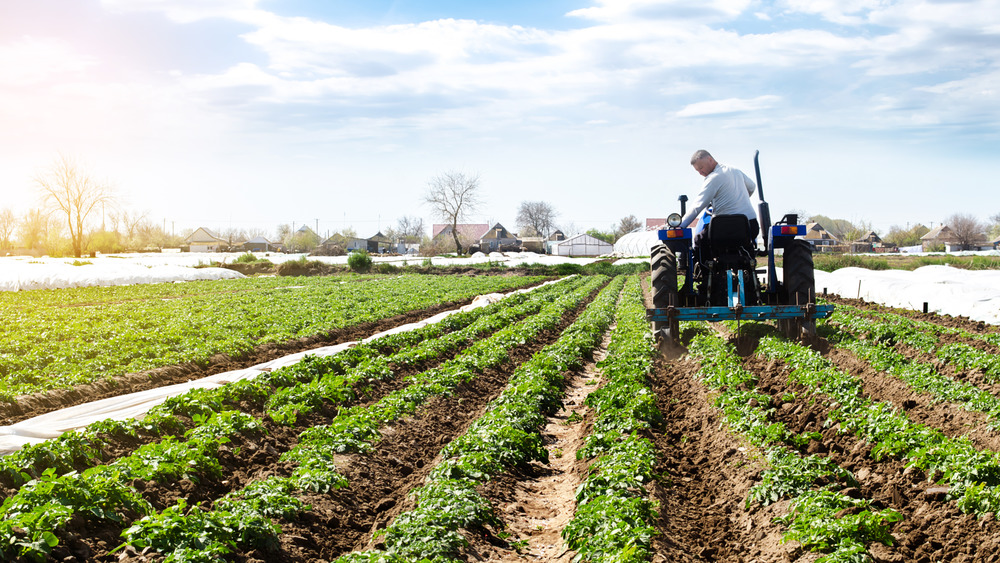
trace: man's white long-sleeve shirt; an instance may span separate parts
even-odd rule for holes
[[[756,191],[756,183],[738,169],[718,164],[712,172],[704,178],[704,182],[693,206],[682,220],[681,225],[686,227],[704,210],[711,205],[713,209],[713,215],[738,214],[743,214],[750,220],[757,219],[755,210],[750,200],[750,196]]]

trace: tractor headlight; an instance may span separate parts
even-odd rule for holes
[[[680,226],[681,220],[682,218],[680,214],[676,213],[671,213],[667,219],[667,223],[669,227],[674,228]]]

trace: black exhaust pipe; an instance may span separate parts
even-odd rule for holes
[[[771,220],[769,211],[769,207],[764,197],[759,164],[759,150],[756,150],[754,158],[754,163],[758,193],[759,193],[760,202],[758,206],[758,211],[761,233],[765,249],[768,249],[768,241],[771,225]]]

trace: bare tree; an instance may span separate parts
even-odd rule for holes
[[[431,204],[434,215],[451,224],[457,254],[461,255],[462,247],[459,239],[458,224],[477,208],[480,203],[479,193],[480,183],[478,174],[468,176],[461,172],[451,171],[433,177],[428,184],[428,190],[424,197],[425,203]]]
[[[615,232],[615,239],[619,238],[623,235],[642,227],[642,223],[633,214],[620,219],[619,224]]]
[[[424,222],[422,218],[414,216],[405,216],[398,219],[395,231],[396,235],[403,238],[406,243],[415,243],[420,241],[424,235]]]
[[[269,232],[266,228],[258,227],[254,227],[246,230],[245,235],[247,238],[249,240],[260,237],[265,239],[269,239]]]
[[[537,236],[547,237],[553,229],[554,222],[557,215],[552,205],[543,201],[522,201],[516,219],[517,226],[520,231],[531,230]]]
[[[118,233],[120,228],[123,232],[119,232],[127,239],[131,239],[137,235],[140,225],[147,220],[148,211],[141,212],[124,209],[112,211],[109,215],[113,228]]]
[[[276,230],[276,241],[287,246],[290,243],[292,234],[292,227],[288,224],[279,224]]]
[[[13,247],[11,240],[16,224],[16,219],[12,210],[7,207],[0,212],[0,249],[9,249]]]
[[[73,253],[77,257],[81,256],[83,249],[84,227],[88,217],[98,204],[113,202],[110,186],[97,181],[82,171],[78,165],[66,156],[60,155],[49,169],[36,175],[34,180],[46,205],[52,210],[64,216],[69,229]]]
[[[238,227],[228,227],[220,234],[221,238],[226,239],[227,243],[229,247],[234,247],[237,242],[244,242],[249,239],[244,230]]]
[[[49,224],[48,216],[40,209],[33,209],[28,211],[20,223],[18,229],[18,234],[21,244],[26,248],[30,250],[38,248],[48,238]]]
[[[882,238],[884,242],[894,244],[900,247],[919,245],[921,237],[930,230],[921,224],[918,224],[912,227],[906,228],[895,225],[891,226],[888,233]]]
[[[952,231],[958,244],[960,244],[962,249],[966,250],[978,243],[984,241],[984,233],[987,227],[974,216],[970,214],[957,213],[948,217],[944,222]]]
[[[1000,213],[992,215],[989,219],[989,233],[990,237],[995,237],[1000,236]]]
[[[840,238],[844,243],[849,245],[854,242],[858,242],[866,235],[870,232],[875,231],[872,225],[869,221],[861,220],[854,223],[850,223],[842,230]],[[852,252],[854,249],[853,244],[851,248]]]

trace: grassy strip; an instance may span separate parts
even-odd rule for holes
[[[504,470],[536,461],[547,462],[547,452],[542,445],[539,429],[544,425],[546,413],[552,413],[559,409],[563,395],[560,386],[565,372],[580,368],[597,344],[610,323],[615,300],[625,280],[620,277],[609,284],[554,344],[547,346],[517,368],[512,375],[508,386],[466,433],[450,443],[441,453],[445,460],[431,471],[426,485],[413,491],[418,503],[417,509],[400,515],[383,531],[385,551],[353,552],[340,558],[337,562],[455,561],[460,548],[467,544],[458,529],[480,529],[487,525],[500,526],[491,506],[474,488]]]
[[[651,540],[655,532],[656,502],[651,500],[645,487],[652,480],[656,461],[655,445],[638,433],[660,423],[663,417],[656,405],[656,397],[649,388],[648,374],[652,371],[655,350],[651,343],[639,279],[633,277],[626,286],[616,312],[616,327],[612,333],[607,355],[598,365],[607,383],[587,396],[585,403],[596,411],[592,433],[577,454],[578,458],[593,458],[587,477],[576,493],[577,508],[573,518],[561,533],[569,548],[578,552],[582,559],[590,561],[647,561],[652,557]]]
[[[814,455],[804,456],[798,451],[817,435],[791,433],[783,423],[769,421],[774,410],[770,396],[756,391],[757,377],[744,369],[733,347],[712,334],[698,334],[690,343],[688,351],[701,362],[699,374],[704,383],[720,393],[715,401],[730,428],[745,437],[751,444],[764,449],[770,467],[761,475],[761,482],[752,488],[746,502],[767,505],[785,498],[791,499],[788,513],[775,520],[786,526],[784,541],[798,541],[806,549],[826,553],[818,562],[867,561],[866,544],[875,541],[890,545],[895,541],[889,533],[889,524],[901,519],[901,515],[890,509],[874,510],[869,499],[858,499],[844,494],[844,488],[857,486],[854,476],[828,459]]]
[[[815,253],[814,260],[816,269],[831,272],[844,267],[857,267],[872,270],[912,270],[929,265],[942,265],[971,270],[991,270],[1000,269],[1000,258],[989,256],[960,256],[943,254],[937,255],[925,255],[919,256],[898,254],[884,255],[864,255],[833,253]]]
[[[951,484],[948,499],[956,499],[959,510],[979,515],[1000,512],[1000,453],[977,450],[967,437],[950,438],[934,428],[913,422],[889,403],[873,401],[864,396],[861,381],[836,367],[817,353],[801,346],[771,338],[764,338],[757,351],[767,358],[782,360],[793,368],[789,378],[806,386],[815,394],[823,395],[831,408],[830,419],[840,424],[842,431],[851,432],[873,444],[872,457],[877,460],[889,456],[907,460],[908,465],[924,471],[934,482]]]

